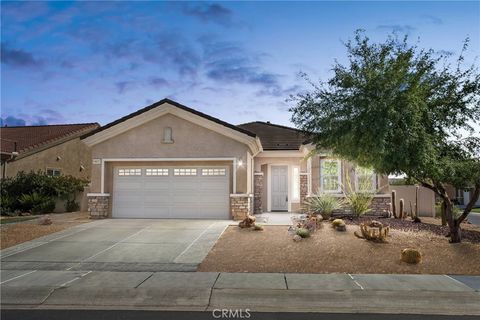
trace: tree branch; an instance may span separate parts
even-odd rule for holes
[[[460,223],[464,220],[465,220],[468,215],[471,211],[473,207],[477,201],[480,195],[480,183],[475,185],[475,188],[472,194],[469,202],[465,208],[462,214],[458,219],[458,223]]]

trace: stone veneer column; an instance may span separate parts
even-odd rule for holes
[[[230,200],[231,218],[234,220],[242,220],[246,218],[250,214],[252,210],[252,205],[251,203],[253,199],[253,195],[249,194],[230,194]]]
[[[389,194],[377,194],[373,199],[373,200],[370,207],[372,209],[370,213],[368,214],[377,215],[382,215],[386,213],[387,211],[391,210],[391,195]]]
[[[99,219],[108,218],[109,212],[109,194],[93,193],[89,193],[91,194],[87,194],[88,202],[88,211],[90,214],[90,218],[95,219]]]
[[[263,186],[263,182],[264,178],[263,176],[263,172],[256,172],[254,175],[254,200],[253,198],[254,206],[253,213],[256,214],[261,214],[262,212],[262,208],[263,200],[262,202]]]
[[[308,193],[308,174],[306,173],[301,173],[300,176],[300,203],[302,206],[307,197]]]

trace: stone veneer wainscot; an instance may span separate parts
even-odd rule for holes
[[[107,218],[109,213],[109,202],[110,194],[92,193],[87,194],[88,202],[88,211],[92,219],[100,219]]]

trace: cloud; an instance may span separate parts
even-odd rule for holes
[[[280,81],[280,75],[266,71],[261,66],[261,62],[258,57],[263,55],[253,54],[248,52],[240,45],[232,42],[222,41],[216,41],[210,37],[204,37],[199,40],[203,47],[204,57],[205,62],[204,67],[208,78],[218,82],[246,84],[257,85],[272,92],[281,90]]]
[[[185,4],[182,8],[182,12],[187,15],[195,17],[206,23],[211,22],[221,25],[226,26],[230,26],[232,23],[232,18],[233,14],[231,10],[219,4],[198,3],[194,5],[190,4]]]
[[[7,116],[4,118],[0,118],[0,125],[1,127],[8,126],[24,126],[26,125],[26,121],[23,119],[12,116]]]
[[[125,93],[125,92],[135,88],[136,87],[136,83],[133,81],[120,81],[115,83],[115,87],[116,87],[118,93],[121,94]]]
[[[2,13],[2,19],[7,19],[12,20],[16,22],[25,22],[46,14],[49,12],[48,4],[46,2],[38,1],[18,1],[6,2],[2,1],[1,5]]]
[[[423,21],[432,24],[439,25],[443,25],[444,23],[444,22],[441,18],[431,15],[422,15],[421,17]]]
[[[416,29],[414,26],[410,25],[401,25],[395,24],[393,25],[381,25],[377,26],[376,30],[384,30],[396,32],[405,33],[409,33],[415,30]]]
[[[40,109],[36,115],[26,114],[19,114],[18,116],[14,116],[10,115],[3,118],[1,118],[1,126],[15,126],[38,125],[42,125],[55,124],[66,123],[65,119],[62,114],[54,110],[50,109]]]
[[[158,88],[160,87],[164,87],[169,85],[169,83],[166,79],[159,77],[153,77],[149,79],[149,84],[154,87]]]
[[[19,49],[10,48],[8,44],[2,42],[1,47],[1,62],[7,65],[15,66],[20,67],[37,67],[42,65],[42,62],[34,57],[32,53]]]
[[[154,38],[158,48],[157,49],[144,54],[144,58],[148,61],[161,62],[168,64],[172,64],[177,68],[181,75],[195,75],[200,64],[201,60],[194,49],[187,40],[177,33],[173,32],[167,32],[159,34]]]

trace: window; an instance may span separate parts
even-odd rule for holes
[[[163,139],[163,143],[173,143],[172,128],[170,127],[165,127],[164,130]]]
[[[371,191],[375,190],[377,186],[376,179],[376,175],[374,171],[370,168],[356,167],[356,189],[359,191]]]
[[[197,175],[197,169],[193,168],[178,168],[174,169],[174,175],[177,176],[193,176]]]
[[[136,169],[132,168],[132,169],[127,168],[123,168],[118,170],[118,175],[121,176],[141,176],[141,170],[140,168]]]
[[[226,174],[226,169],[222,168],[210,168],[206,169],[202,169],[202,175],[205,176],[225,176]]]
[[[61,170],[56,168],[47,168],[46,171],[47,176],[60,176],[61,174]]]
[[[300,198],[300,171],[299,167],[295,167],[295,165],[292,170],[292,201],[295,200],[299,200]]]
[[[169,170],[166,168],[147,168],[145,174],[147,176],[168,176],[169,174]]]
[[[321,190],[324,192],[339,192],[341,183],[340,179],[341,177],[341,163],[339,160],[331,159],[321,159],[320,164],[320,178]]]

